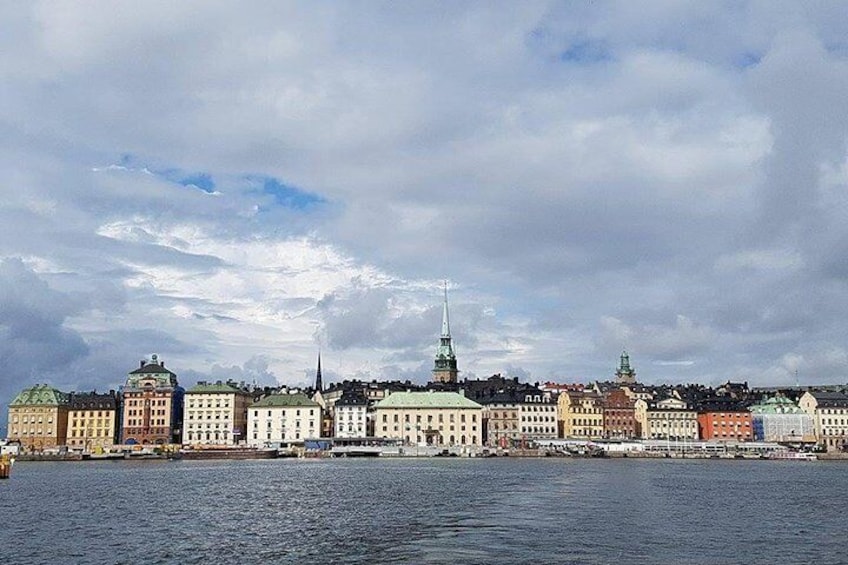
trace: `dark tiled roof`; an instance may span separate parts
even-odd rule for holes
[[[83,393],[72,393],[70,397],[70,410],[115,410],[117,407],[117,400],[115,396],[111,394]]]
[[[164,364],[150,363],[146,363],[144,366],[137,369],[128,374],[134,375],[141,374],[167,374],[171,375],[176,376],[176,374],[165,368]]]

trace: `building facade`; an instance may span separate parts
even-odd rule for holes
[[[176,374],[167,369],[157,355],[153,355],[150,362],[142,360],[138,369],[130,372],[122,391],[123,399],[121,441],[125,444],[161,444],[181,443],[184,391],[178,384]]]
[[[522,440],[553,439],[558,438],[557,403],[553,399],[551,394],[537,391],[525,391],[518,403],[519,432]]]
[[[627,439],[636,437],[635,402],[622,390],[617,388],[609,390],[604,396],[602,404],[603,412],[603,437],[610,439]]]
[[[637,426],[637,432],[642,439],[691,440],[698,440],[697,412],[689,408],[685,401],[674,398],[667,398],[656,402],[639,399],[635,403],[635,415]]]
[[[218,446],[235,446],[246,440],[248,406],[253,403],[252,393],[244,387],[232,382],[221,382],[209,383],[201,381],[185,392],[183,426],[183,444],[197,446],[201,445]]]
[[[834,451],[848,449],[848,395],[841,392],[806,391],[799,400],[799,407],[806,413],[813,417],[817,443],[826,447],[828,451]]]
[[[320,438],[322,410],[319,404],[301,393],[276,393],[267,396],[252,404],[248,409],[248,445],[255,447],[270,446],[289,447],[302,445],[305,439]]]
[[[341,396],[334,406],[334,431],[333,435],[338,438],[362,438],[368,436],[367,414],[368,402],[364,394],[359,391],[352,391]]]
[[[375,436],[401,440],[408,445],[423,445],[444,446],[467,445],[481,446],[483,442],[482,429],[483,406],[458,393],[429,391],[425,392],[396,392],[374,405]]]
[[[589,439],[601,439],[604,434],[604,417],[603,398],[598,394],[592,391],[572,391],[560,394],[558,401],[558,417],[561,423],[562,437],[566,438]]]
[[[45,384],[39,384],[24,390],[15,397],[9,405],[8,422],[8,440],[18,441],[23,449],[29,451],[40,451],[57,447],[65,444],[67,435],[69,404],[69,395]]]
[[[485,446],[507,448],[517,443],[522,436],[519,413],[519,401],[522,395],[513,391],[503,391],[477,400],[483,407],[483,434]]]
[[[754,437],[751,411],[735,402],[704,402],[698,408],[697,415],[699,439],[709,441],[753,441]]]
[[[104,451],[118,442],[118,414],[119,404],[118,395],[113,391],[104,394],[90,393],[71,393],[69,400],[67,443],[69,448],[81,450],[85,452]]]
[[[806,443],[810,444],[816,442],[816,431],[813,416],[805,412],[792,400],[781,394],[777,394],[749,407],[752,417],[752,424],[754,439],[758,441],[785,443]]]

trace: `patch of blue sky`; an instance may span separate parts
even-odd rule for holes
[[[215,184],[211,175],[204,173],[197,173],[178,180],[179,184],[186,186],[193,186],[209,194],[215,193]]]
[[[762,58],[760,54],[745,52],[736,55],[731,62],[737,69],[746,69],[757,66],[760,62]]]
[[[613,57],[605,42],[588,39],[571,43],[565,50],[560,53],[559,59],[564,62],[583,64],[591,64],[611,61]]]
[[[257,192],[273,197],[274,203],[283,207],[296,210],[304,210],[319,204],[325,203],[327,201],[318,195],[303,190],[272,177],[262,176],[252,176],[247,179],[258,185]]]

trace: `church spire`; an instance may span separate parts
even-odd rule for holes
[[[450,339],[449,311],[448,308],[447,281],[444,281],[444,296],[443,313],[442,322],[441,337]]]
[[[456,383],[458,374],[456,357],[452,344],[452,339],[450,331],[447,289],[447,280],[444,283],[444,296],[442,326],[441,330],[440,343],[438,347],[433,372],[433,381],[444,383]]]
[[[318,356],[316,377],[315,382],[315,386],[316,392],[323,391],[322,372],[321,367],[321,355],[319,350]]]
[[[631,367],[629,356],[625,349],[620,356],[620,364],[616,372],[616,381],[620,384],[632,384],[636,382],[636,371]]]

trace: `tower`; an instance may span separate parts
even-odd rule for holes
[[[636,372],[630,365],[629,356],[626,351],[623,351],[620,357],[620,364],[616,372],[616,382],[619,384],[632,384],[636,383]]]
[[[319,350],[316,375],[315,382],[315,389],[317,393],[323,391],[322,373],[321,366],[321,355]]]
[[[432,381],[442,383],[456,383],[458,375],[456,356],[452,344],[452,340],[450,332],[447,287],[447,282],[445,282],[444,289],[444,296],[443,315],[440,342],[436,355]]]

